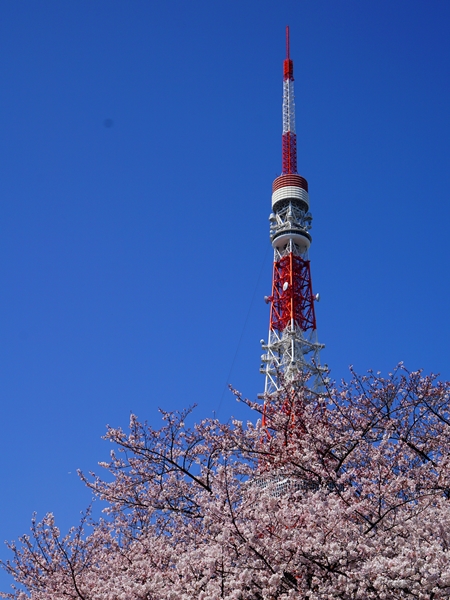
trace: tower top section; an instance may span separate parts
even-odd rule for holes
[[[266,376],[265,389],[265,412],[272,393],[279,392],[286,393],[286,386],[306,386],[313,391],[319,390],[325,369],[320,366],[319,353],[323,345],[318,343],[314,303],[320,298],[313,292],[308,254],[312,239],[310,232],[312,217],[309,208],[308,182],[297,172],[297,147],[295,127],[294,76],[293,62],[290,57],[290,46],[289,27],[286,27],[286,57],[283,62],[282,153],[282,174],[274,180],[272,188],[272,211],[269,217],[270,227],[270,237],[274,253],[272,293],[264,299],[270,306],[270,320],[268,342],[262,342],[263,349],[261,371]]]

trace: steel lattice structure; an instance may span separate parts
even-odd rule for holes
[[[320,385],[325,368],[320,366],[319,353],[324,346],[318,343],[314,302],[318,300],[318,295],[313,294],[308,250],[312,240],[310,233],[312,217],[310,207],[307,181],[297,173],[297,141],[295,129],[295,114],[293,62],[290,58],[289,31],[286,27],[286,58],[283,64],[283,97],[282,174],[273,181],[272,196],[272,212],[269,218],[271,242],[274,250],[272,293],[265,300],[271,304],[268,343],[262,342],[263,351],[261,371],[265,376],[265,397],[280,389],[280,381],[287,382],[308,378],[311,389],[317,389]]]

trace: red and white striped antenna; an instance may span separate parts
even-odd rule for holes
[[[283,64],[283,121],[282,144],[282,174],[297,174],[297,144],[295,126],[295,115],[293,62],[290,58],[290,50],[289,26],[286,27],[286,57]]]

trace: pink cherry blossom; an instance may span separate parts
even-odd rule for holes
[[[103,520],[92,522],[89,513],[66,535],[61,534],[50,513],[39,523],[33,520],[30,534],[9,545],[13,556],[4,567],[14,577],[16,588],[0,596],[18,600],[207,600],[344,599],[437,599],[450,597],[450,426],[449,385],[419,372],[409,373],[401,366],[386,379],[372,372],[341,386],[327,385],[322,394],[312,394],[305,385],[289,386],[267,400],[263,426],[261,404],[238,397],[255,412],[251,422],[204,420],[191,428],[185,425],[190,410],[181,414],[162,412],[163,426],[156,430],[132,416],[129,433],[111,427],[105,436],[113,445],[110,461],[100,465],[107,475],[80,476],[96,497],[107,503]]]

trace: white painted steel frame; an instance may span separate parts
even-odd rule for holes
[[[295,133],[295,112],[294,89],[294,82],[289,79],[283,81],[283,103],[282,107],[283,123],[283,134],[290,132],[291,133]]]

